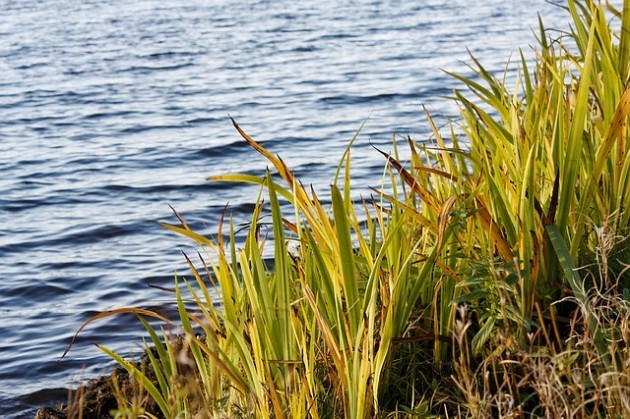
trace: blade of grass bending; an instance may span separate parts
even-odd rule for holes
[[[206,368],[203,356],[199,347],[194,340],[190,340],[189,347],[193,355],[205,388],[210,388],[210,379],[207,368]],[[186,333],[192,336],[195,336],[192,326],[188,317],[188,313],[185,307],[179,286],[179,282],[177,278],[175,278],[175,287],[177,300],[177,304],[181,322],[183,328]],[[188,286],[188,284],[185,280],[186,285]]]
[[[157,360],[151,349],[149,345],[145,339],[144,343],[145,347],[145,352],[149,359],[152,368],[156,378],[161,394],[168,396],[170,392],[167,380],[163,371],[162,366],[161,368],[162,363]],[[155,345],[155,342],[152,343]]]
[[[203,294],[207,305],[206,308],[204,305],[196,294],[193,296],[197,304],[203,312],[205,317],[208,319],[212,319],[216,324],[216,316],[212,315],[208,310],[207,306],[208,307],[213,307],[214,303],[206,285],[205,284],[198,271],[188,256],[183,252],[182,252],[195,279],[197,283],[199,288]],[[216,288],[216,284],[211,285]],[[203,264],[203,258],[200,257]],[[209,275],[209,278],[212,282],[212,279]]]
[[[230,115],[230,117],[233,125],[242,137],[246,140],[249,145],[261,154],[270,162],[275,166],[279,173],[282,178],[286,180],[292,185],[294,178],[292,174],[283,161],[279,157],[274,155],[259,144],[242,129]]]
[[[154,400],[166,418],[172,417],[168,404],[160,392],[150,380],[135,366],[131,362],[127,361],[117,354],[104,346],[95,345],[113,359],[120,365],[144,387]]]
[[[584,58],[584,66],[580,74],[580,79],[575,106],[571,123],[565,158],[561,173],[561,186],[557,221],[557,225],[560,232],[565,232],[569,223],[569,216],[571,211],[576,182],[580,168],[579,161],[579,157],[582,149],[581,145],[589,103],[589,98],[593,60],[596,27],[595,22],[592,23],[588,37],[588,44]],[[583,229],[583,226],[578,225],[576,229]]]
[[[190,231],[191,230],[184,219],[182,217],[170,204],[169,207],[181,224],[185,229]]]
[[[530,76],[529,70],[525,56],[522,50],[523,49],[519,49],[521,60],[521,64],[522,78],[525,84],[525,96],[528,106],[532,106],[533,99],[534,95],[534,89],[532,84],[532,80]]]
[[[496,108],[499,113],[504,107],[501,104],[497,97],[489,90],[484,87],[480,84],[471,79],[453,72],[445,71],[446,74],[462,82],[477,96],[483,101],[489,104],[492,108]],[[484,76],[476,69],[471,67],[472,71],[473,71],[481,77]],[[486,81],[490,81],[488,78]],[[478,66],[480,64],[477,62]],[[480,66],[480,68],[484,68]]]
[[[161,389],[165,394],[168,387],[165,377],[165,375],[169,377],[173,375],[174,370],[171,369],[171,363],[165,361],[169,360],[168,354],[161,340],[153,328],[142,316],[137,316],[149,334],[153,345],[158,354],[158,359],[160,360],[161,368],[158,368],[157,362],[153,367]],[[149,356],[153,365],[155,357],[154,357],[151,350],[147,348],[147,353]]]
[[[266,185],[267,179],[259,176],[244,174],[225,174],[208,177],[206,180],[209,181],[220,181],[229,182],[244,183],[255,184],[261,186]],[[294,202],[294,197],[289,190],[274,182],[274,186],[277,192],[284,197],[288,201],[293,204]]]
[[[324,256],[308,229],[302,230],[306,236],[306,244],[312,251],[312,259],[317,272],[316,282],[309,285],[311,288],[317,302],[324,302],[318,308],[318,310],[323,310],[322,317],[326,319],[335,319],[330,322],[337,325],[339,319],[338,313],[342,311],[341,293],[336,291],[340,286],[334,283],[331,274],[334,269],[327,264],[328,260]],[[344,349],[346,345],[340,336],[340,340]],[[336,330],[342,334],[341,327]]]
[[[577,272],[576,267],[571,256],[568,246],[567,246],[557,225],[554,224],[546,226],[547,235],[551,242],[565,277],[575,297],[581,305],[584,305],[586,301],[586,297],[581,278]]]
[[[333,209],[337,239],[339,247],[339,254],[342,270],[344,291],[346,292],[349,318],[351,322],[351,331],[352,335],[349,340],[353,341],[360,321],[360,313],[361,306],[359,303],[358,282],[355,270],[353,248],[350,233],[350,227],[348,223],[344,202],[340,192],[336,185],[331,185]]]
[[[211,248],[214,248],[214,244],[210,240],[203,236],[197,233],[191,231],[184,228],[165,223],[161,222],[158,222],[159,225],[167,229],[179,234],[187,237],[191,239],[197,243],[201,245],[205,245]]]
[[[99,319],[108,317],[124,313],[127,313],[156,318],[169,324],[172,322],[165,317],[155,312],[148,310],[136,308],[121,308],[119,309],[110,310],[98,313],[87,320],[81,325],[73,337],[70,343],[62,355],[62,358],[65,357],[70,350],[77,338],[81,331],[91,323]]]
[[[302,205],[308,205],[310,202],[305,190],[297,180],[291,171],[280,157],[274,155],[259,144],[243,131],[233,118],[230,117],[234,126],[242,137],[246,140],[248,144],[266,158],[270,162],[274,165],[280,176],[287,182],[296,198],[296,202]]]
[[[412,191],[416,193],[433,211],[437,212],[438,208],[431,198],[427,191],[423,190],[418,183],[414,176],[398,162],[395,158],[373,146],[379,153],[386,157],[388,163],[396,169],[403,180],[410,187]],[[397,195],[394,190],[393,196]]]

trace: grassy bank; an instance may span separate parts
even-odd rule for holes
[[[569,0],[566,5],[572,31],[552,39],[541,23],[534,63],[519,55],[517,80],[508,86],[508,77],[493,75],[471,57],[474,78],[459,77],[465,90],[452,93],[461,110],[461,119],[448,130],[438,130],[427,113],[433,134],[429,141],[392,144],[393,154],[382,152],[387,169],[382,188],[360,203],[351,201],[351,143],[343,156],[329,192],[331,205],[323,204],[316,191],[304,186],[280,158],[265,149],[233,122],[240,135],[274,168],[263,177],[236,174],[219,176],[209,180],[256,183],[261,187],[245,243],[236,244],[233,222],[226,216],[214,239],[195,233],[178,214],[178,223],[164,226],[197,242],[203,254],[188,259],[192,276],[174,281],[180,317],[177,330],[159,314],[137,309],[116,310],[137,313],[151,335],[147,367],[142,369],[102,347],[139,381],[135,397],[119,397],[118,417],[138,417],[150,398],[160,417],[350,417],[630,417],[630,250],[630,164],[627,123],[630,106],[630,0],[625,0],[623,12],[586,0]],[[162,320],[169,326],[157,331],[145,321],[150,317]],[[268,233],[261,229],[263,212],[272,214]],[[262,254],[271,249],[272,265]]]

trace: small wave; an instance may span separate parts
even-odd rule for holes
[[[171,65],[157,66],[134,66],[127,68],[121,70],[121,72],[126,72],[146,74],[151,72],[160,71],[171,71],[193,66],[195,64],[191,62],[184,63]]]
[[[46,196],[48,197],[34,198],[25,198],[18,200],[0,200],[0,210],[12,213],[16,213],[36,208],[39,208],[48,206],[71,205],[86,204],[96,202],[84,198],[86,197],[74,198],[63,196]]]
[[[139,125],[120,130],[119,133],[124,134],[134,134],[146,132],[156,130],[168,130],[179,129],[183,128],[183,125]]]
[[[320,98],[319,101],[329,104],[355,104],[376,102],[419,97],[419,94],[415,93],[404,94],[386,93],[381,94],[363,96],[357,95],[339,95]]]
[[[23,252],[41,247],[58,247],[62,248],[66,246],[76,247],[78,245],[90,244],[101,241],[125,236],[138,233],[143,230],[148,222],[143,221],[119,225],[104,225],[96,227],[89,227],[73,233],[61,234],[52,239],[47,235],[39,239],[28,240],[0,246],[0,252],[5,254]]]
[[[160,52],[152,53],[144,55],[140,55],[137,57],[143,59],[147,58],[153,60],[168,59],[175,57],[185,57],[196,56],[200,54],[200,52],[194,51],[168,51],[164,52]]]
[[[319,50],[320,48],[313,46],[301,46],[293,49],[294,52],[313,52]]]
[[[224,120],[224,118],[201,117],[200,117],[198,118],[194,118],[186,121],[187,126],[188,125],[198,125],[211,124],[220,121]]]
[[[246,141],[242,141],[236,141],[231,143],[218,145],[213,147],[208,147],[197,150],[191,152],[191,157],[211,157],[213,158],[223,156],[239,155],[244,150],[250,148]]]
[[[130,110],[122,110],[118,111],[104,112],[102,111],[96,112],[85,115],[82,118],[86,120],[91,120],[95,119],[97,120],[110,118],[117,117],[129,117],[138,114],[138,112]]]
[[[34,284],[30,284],[3,290],[3,299],[8,303],[18,303],[28,301],[29,303],[50,301],[52,299],[56,299],[67,295],[72,292],[69,288],[63,286],[39,283],[40,284],[35,285],[37,292],[33,293]]]
[[[117,194],[121,193],[129,194],[135,196],[150,194],[162,194],[174,191],[184,192],[189,191],[201,191],[213,189],[211,185],[207,182],[199,183],[184,185],[186,184],[165,184],[146,186],[136,186],[117,184],[113,184],[104,186],[97,191],[91,191],[94,193],[101,194],[104,192]]]

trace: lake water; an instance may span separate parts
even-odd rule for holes
[[[21,0],[0,2],[0,417],[31,417],[37,407],[63,401],[70,378],[91,377],[106,371],[113,365],[93,344],[102,343],[126,354],[139,350],[141,329],[136,320],[125,316],[88,326],[67,358],[59,358],[80,324],[98,311],[125,306],[152,307],[171,304],[172,296],[147,285],[171,286],[175,272],[188,273],[181,252],[195,250],[189,243],[157,226],[158,220],[175,222],[168,205],[175,207],[196,230],[212,235],[225,203],[240,223],[247,220],[258,188],[206,182],[208,176],[231,172],[261,174],[266,161],[245,145],[230,124],[228,113],[267,147],[282,156],[306,182],[325,192],[343,148],[366,117],[370,117],[353,150],[356,193],[369,193],[368,185],[378,185],[384,161],[369,143],[389,151],[394,132],[421,140],[429,135],[422,104],[440,119],[457,116],[455,104],[441,97],[460,85],[440,69],[466,73],[467,47],[492,70],[499,71],[518,45],[530,56],[539,12],[550,27],[567,27],[565,12],[541,0],[304,1],[121,1]]]

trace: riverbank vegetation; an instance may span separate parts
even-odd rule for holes
[[[134,397],[119,396],[118,417],[155,416],[163,417],[350,418],[379,417],[629,417],[630,409],[630,157],[626,126],[630,109],[630,0],[625,0],[623,10],[588,0],[567,0],[570,34],[547,33],[541,22],[534,61],[518,55],[516,76],[492,74],[471,57],[472,78],[455,75],[465,88],[452,94],[461,109],[461,120],[440,131],[426,113],[433,134],[429,141],[397,140],[391,152],[380,150],[386,166],[383,185],[362,201],[351,200],[351,145],[343,156],[326,200],[294,175],[281,158],[269,152],[233,122],[240,134],[273,168],[261,177],[239,174],[218,176],[210,181],[246,182],[261,185],[245,243],[236,243],[234,223],[227,214],[213,239],[194,232],[181,216],[166,228],[193,239],[203,252],[188,259],[192,275],[175,279],[179,326],[155,313],[137,309],[119,310],[138,314],[151,336],[144,369],[105,348],[139,383]],[[152,317],[164,320],[164,328],[146,320]],[[150,399],[155,412],[144,412]]]

